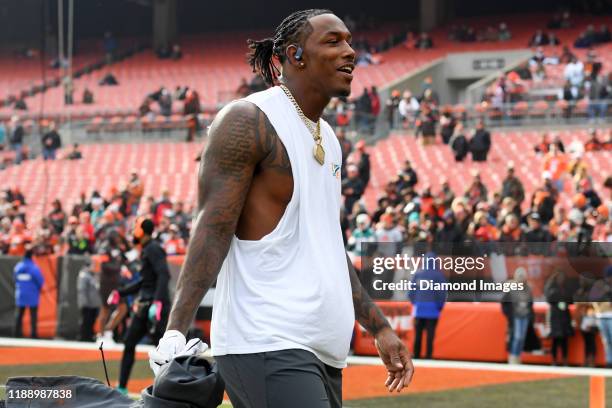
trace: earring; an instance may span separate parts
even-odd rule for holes
[[[302,62],[300,62],[299,65],[300,67],[304,67],[305,64]]]

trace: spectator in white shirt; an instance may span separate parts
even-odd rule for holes
[[[419,109],[420,105],[417,99],[412,94],[408,89],[403,94],[403,98],[399,103],[398,110],[404,124],[405,125],[410,125],[414,120]]]
[[[571,62],[566,65],[564,72],[564,78],[570,82],[573,88],[577,89],[581,86],[584,79],[584,66],[582,62],[578,60],[574,57]]]

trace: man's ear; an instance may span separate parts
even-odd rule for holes
[[[287,47],[285,52],[288,59],[291,64],[302,68],[305,64],[303,60],[303,48],[298,45],[292,44]]]

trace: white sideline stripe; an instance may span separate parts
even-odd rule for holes
[[[0,346],[21,347],[37,347],[57,349],[95,350],[99,350],[99,343],[95,342],[80,342],[76,341],[54,340],[30,339],[20,339],[0,337]],[[104,344],[103,349],[105,351],[123,351],[123,344]],[[156,348],[151,345],[136,345],[136,351],[141,352],[147,352]]]
[[[0,337],[0,347],[36,347],[58,349],[92,350],[99,350],[99,343],[95,342],[86,342],[59,340],[27,339],[23,339]],[[104,344],[103,349],[105,351],[123,351],[124,347],[122,343],[116,343],[114,344]],[[136,352],[146,352],[155,350],[155,346],[151,345],[142,345],[140,344],[136,346]],[[206,356],[210,356],[210,348],[203,354]]]
[[[612,377],[612,369],[600,368],[570,367],[563,367],[543,365],[534,365],[530,364],[512,365],[501,363],[471,362],[463,361],[435,360],[420,360],[414,360],[415,367],[434,368],[449,368],[471,370],[482,370],[506,372],[539,373],[555,374],[579,376],[597,376]],[[379,357],[351,356],[347,360],[349,365],[383,365]]]
[[[472,362],[462,361],[434,360],[420,360],[414,360],[415,367],[440,368],[449,368],[471,370],[484,370],[506,372],[540,373],[582,376],[597,376],[612,377],[612,369],[575,367],[559,367],[544,365],[525,364],[521,365],[511,365],[500,363]],[[99,344],[92,342],[86,342],[55,340],[27,339],[20,339],[0,337],[0,346],[23,347],[37,347],[59,349],[98,350]],[[347,360],[349,365],[383,365],[379,357],[355,356],[349,356]],[[104,345],[104,351],[123,351],[123,344]],[[137,345],[136,352],[147,352],[156,348],[151,345]],[[203,354],[210,357],[210,348]]]

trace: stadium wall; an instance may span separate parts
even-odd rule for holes
[[[442,311],[436,330],[433,355],[434,359],[497,362],[507,361],[506,342],[506,320],[498,303],[447,303]],[[533,322],[535,333],[541,344],[543,350],[530,353],[523,353],[521,361],[525,363],[538,364],[552,364],[550,352],[552,339],[548,337],[549,306],[545,303],[535,303],[534,308],[535,315]],[[411,304],[407,302],[377,302],[395,330],[411,350],[414,338]],[[356,355],[377,355],[373,338],[356,322],[353,348]],[[582,365],[584,361],[584,346],[583,337],[576,332],[569,340],[569,349],[568,362],[572,365]],[[602,342],[598,339],[596,343],[596,364],[605,366],[605,354]],[[574,306],[569,306],[572,316],[575,311]]]
[[[448,302],[440,316],[434,348],[434,357],[438,359],[502,362],[506,360],[506,322],[499,303]],[[34,258],[45,276],[45,285],[41,295],[39,311],[39,336],[49,338],[57,337],[75,339],[78,331],[78,310],[76,306],[76,277],[85,260],[82,256],[57,257],[49,256]],[[12,271],[19,258],[2,256],[0,260],[0,336],[11,336],[14,318],[14,289]],[[393,327],[411,349],[413,340],[413,326],[410,302],[378,302]],[[548,305],[544,303],[535,303],[534,327],[544,350],[549,350],[551,341],[548,337]],[[356,354],[376,355],[373,340],[356,322],[353,347]],[[208,293],[198,310],[196,326],[203,330],[205,338],[209,338],[212,294]],[[569,364],[583,364],[584,347],[582,336],[576,334],[570,338]],[[171,276],[170,288],[174,288],[183,260],[181,256],[169,257]],[[550,364],[551,360],[549,353],[526,353],[522,361],[530,363]],[[106,259],[102,256],[96,256],[91,258],[94,270],[99,272],[101,263]],[[597,362],[603,364],[605,359],[602,344],[598,341]],[[29,315],[24,320],[24,335],[29,336]],[[522,261],[509,258],[510,265],[517,265]]]

